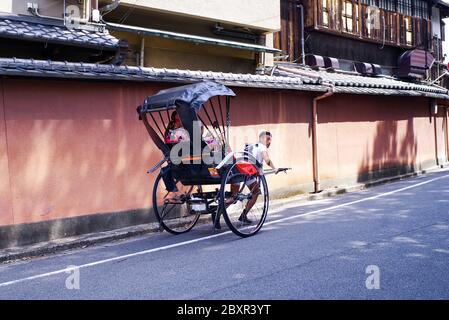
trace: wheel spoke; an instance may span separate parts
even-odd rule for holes
[[[171,208],[169,210],[165,211],[165,210],[168,205],[164,206],[164,208],[162,212],[163,212],[162,217],[161,216],[162,220],[163,220],[167,214],[171,212],[175,206],[174,203]]]
[[[222,182],[222,190],[234,181],[243,181],[239,183],[238,193],[234,195],[236,198],[236,204],[228,206],[224,206],[224,213],[225,219],[228,225],[233,232],[243,237],[254,235],[261,228],[266,216],[268,208],[268,201],[265,177],[236,173],[234,169],[239,160],[237,160],[228,170],[224,179]],[[243,210],[249,208],[245,218],[253,222],[242,221],[241,217]],[[225,194],[223,190],[221,192],[222,196]],[[247,183],[253,181],[250,185]]]
[[[155,183],[153,194],[153,209],[160,222],[162,227],[167,231],[174,234],[180,234],[188,231],[195,225],[199,218],[201,212],[191,212],[190,207],[188,203],[191,193],[195,188],[194,186],[184,186],[181,181],[175,181],[175,185],[177,189],[176,192],[167,192],[161,175],[159,175]],[[197,187],[199,191],[201,187]],[[184,214],[188,212],[191,214]]]

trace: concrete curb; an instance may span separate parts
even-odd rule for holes
[[[80,248],[84,248],[91,245],[120,240],[153,232],[157,232],[160,226],[153,224],[147,225],[139,225],[115,230],[90,234],[79,236],[59,239],[47,242],[43,242],[32,245],[21,247],[14,247],[0,250],[0,264],[6,263],[19,260],[24,260],[56,253],[72,249]]]
[[[46,242],[38,243],[34,245],[4,249],[0,250],[0,264],[8,263],[19,260],[26,260],[32,258],[53,254],[72,249],[83,248],[97,244],[120,240],[151,233],[158,232],[160,229],[156,222],[151,224],[139,225],[103,232],[89,234]],[[380,179],[361,184],[338,188],[328,189],[316,194],[306,194],[285,198],[272,199],[270,202],[270,210],[277,209],[287,205],[292,205],[306,201],[311,201],[329,198],[351,192],[360,191],[372,187],[392,182],[398,181],[428,173],[441,171],[447,164],[425,170],[387,178]],[[210,223],[210,217],[205,217],[200,219],[199,223],[203,224]]]

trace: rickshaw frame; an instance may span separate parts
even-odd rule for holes
[[[234,152],[229,150],[230,111],[231,97],[236,96],[233,91],[221,84],[209,80],[192,84],[159,91],[157,94],[147,97],[142,105],[137,108],[137,112],[154,144],[160,149],[164,158],[146,172],[152,173],[161,168],[153,189],[153,209],[162,229],[174,234],[179,234],[191,230],[198,220],[201,214],[212,214],[214,225],[218,222],[222,213],[226,223],[233,232],[242,237],[252,236],[260,230],[267,216],[269,200],[268,189],[262,168],[252,154],[247,151]],[[191,162],[174,165],[172,161],[172,146],[164,142],[164,133],[160,126],[166,131],[168,127],[165,123],[164,116],[170,121],[172,110],[176,110],[184,127],[192,138],[195,121],[199,121],[211,134],[213,129],[222,139],[220,144],[222,157],[220,162],[206,165],[203,160],[203,147],[200,155],[193,154],[192,142],[189,142],[191,159],[200,156],[200,164],[195,164]],[[261,215],[257,219],[257,225],[253,228],[244,225],[240,222],[234,223],[231,218],[229,199],[240,201],[250,201],[254,196],[257,202],[259,195],[254,193],[255,184],[247,194],[242,192],[247,181],[256,178],[259,192],[263,188],[263,203]],[[168,205],[172,205],[171,211],[176,213],[179,209],[173,210],[174,205],[186,206],[188,213],[184,216],[175,218],[171,217],[164,220],[165,216],[164,211]],[[178,192],[178,183],[187,190],[179,196],[165,197],[159,200],[162,190],[168,194]],[[254,165],[258,173],[246,174],[238,171],[240,165]],[[235,194],[226,190],[226,185],[239,185],[239,192]],[[204,185],[220,185],[215,191],[203,191]],[[208,128],[207,121],[198,115],[202,109],[213,128]],[[225,96],[225,115],[223,115],[221,97]],[[217,98],[217,111],[212,101],[212,98]],[[205,210],[194,211],[201,205],[205,205]],[[174,228],[178,225],[182,225],[187,224],[182,230]],[[210,114],[206,105],[207,101],[212,109]],[[188,224],[184,221],[188,218],[193,220]],[[177,225],[169,225],[176,219]],[[164,186],[159,187],[162,179]],[[215,115],[213,122],[211,114]],[[198,192],[193,192],[193,187]],[[202,147],[204,142],[201,138]]]

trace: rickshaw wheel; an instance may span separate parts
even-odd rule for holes
[[[252,175],[247,173],[243,173],[238,170],[240,164],[246,165],[249,163],[243,159],[237,159],[234,164],[227,169],[223,175],[220,191],[220,210],[229,228],[237,235],[241,237],[247,237],[255,235],[262,227],[267,216],[269,203],[269,196],[267,184],[264,175]],[[242,216],[243,211],[247,206],[248,202],[255,197],[257,197],[254,204],[251,209],[247,212],[246,217],[251,221],[243,221]],[[234,197],[231,188],[232,183],[239,188],[236,195]],[[256,185],[258,186],[259,192],[257,190]]]
[[[173,192],[170,192],[166,190],[161,174],[159,174],[155,181],[153,192],[153,209],[156,217],[162,228],[168,232],[174,234],[181,234],[190,231],[196,224],[201,214],[201,211],[194,211],[190,201],[192,194],[201,193],[201,186],[185,186],[179,181],[175,181],[177,190]]]

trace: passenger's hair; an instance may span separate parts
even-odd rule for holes
[[[267,131],[263,130],[265,131],[260,132],[259,137],[260,138],[266,135],[270,137],[272,137],[272,136],[271,132]]]
[[[171,121],[175,121],[176,115],[177,115],[177,111],[175,110],[174,110],[171,115]]]

